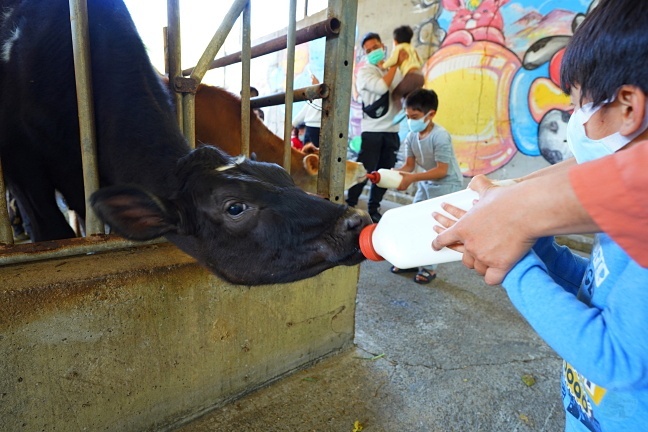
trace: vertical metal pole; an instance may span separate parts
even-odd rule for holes
[[[340,17],[341,23],[340,33],[336,36],[326,37],[324,83],[328,85],[330,92],[329,96],[322,101],[322,126],[320,136],[320,167],[318,177],[318,193],[334,202],[339,203],[343,202],[345,168],[346,164],[346,151],[348,143],[351,86],[357,10],[357,0],[328,0],[328,17],[335,16]]]
[[[173,85],[175,77],[181,76],[182,71],[181,66],[181,44],[180,19],[179,0],[167,0],[167,22],[168,29],[166,38],[167,54],[167,64],[169,81],[173,99],[176,110],[176,120],[182,132],[184,127],[183,121],[182,94],[173,91],[174,85]]]
[[[0,245],[13,245],[13,232],[11,226],[7,209],[6,192],[2,167],[1,160],[0,163]]]
[[[290,0],[289,22],[287,36],[286,86],[285,97],[285,109],[284,132],[284,153],[283,166],[290,173],[291,151],[292,112],[294,83],[294,72],[296,20],[296,0]]]
[[[100,234],[104,233],[104,225],[93,212],[89,202],[90,195],[98,189],[99,185],[97,164],[94,107],[92,92],[92,85],[89,38],[87,4],[86,0],[69,0],[76,85],[82,158],[83,165],[84,187],[86,203],[86,235]]]
[[[184,135],[188,143],[191,148],[195,148],[195,94],[189,93],[182,93],[182,102],[181,106],[183,111],[183,129]]]
[[[242,48],[241,52],[242,68],[242,88],[241,119],[241,153],[249,158],[250,136],[250,117],[251,113],[250,106],[250,69],[251,47],[251,4],[249,0],[243,11],[242,24]]]

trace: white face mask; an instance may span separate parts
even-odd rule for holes
[[[648,129],[648,115],[645,115],[642,124],[638,130],[631,134],[626,136],[617,132],[613,134],[597,140],[592,139],[587,136],[585,129],[585,125],[590,119],[603,105],[611,103],[615,98],[605,101],[596,107],[593,107],[593,103],[586,104],[572,114],[567,126],[567,142],[578,163],[582,163],[603,157],[614,153],[624,147],[641,134]]]

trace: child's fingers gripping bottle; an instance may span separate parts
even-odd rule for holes
[[[371,260],[378,261],[385,259],[398,268],[411,268],[462,260],[462,254],[446,247],[439,251],[435,251],[432,247],[432,243],[437,235],[433,228],[437,223],[431,214],[435,212],[452,217],[440,207],[445,202],[467,211],[479,197],[478,193],[471,189],[465,189],[460,191],[413,204],[391,209],[384,213],[379,223],[367,226],[360,233],[360,248],[365,257]],[[492,182],[499,186],[508,186],[516,182],[512,180],[501,180]]]

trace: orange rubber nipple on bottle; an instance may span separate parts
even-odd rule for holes
[[[368,259],[374,261],[381,261],[385,259],[378,254],[375,250],[373,246],[372,237],[374,231],[379,224],[373,224],[367,226],[361,230],[359,238],[359,242],[361,251],[364,256]]]
[[[366,175],[367,179],[371,181],[371,182],[375,184],[379,182],[381,178],[380,174],[376,171],[374,171],[367,174]]]

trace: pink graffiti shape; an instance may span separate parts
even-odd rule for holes
[[[448,33],[442,44],[442,46],[458,43],[468,46],[475,41],[489,41],[501,44],[505,43],[503,18],[499,10],[502,5],[506,4],[510,0],[482,0],[479,5],[475,8],[470,7],[466,4],[466,0],[442,0],[442,6],[447,10],[456,12],[448,28]],[[471,0],[467,3],[472,4]]]

